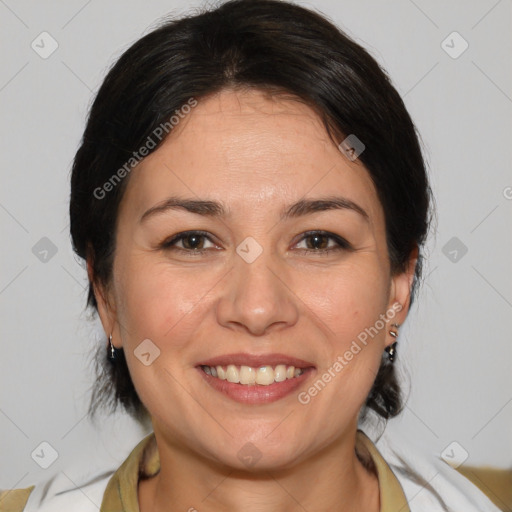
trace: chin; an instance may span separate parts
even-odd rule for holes
[[[253,427],[251,436],[238,435],[233,438],[226,438],[223,452],[219,450],[220,443],[212,444],[210,438],[210,452],[215,460],[224,465],[240,471],[248,471],[252,473],[281,470],[294,466],[305,455],[300,451],[303,446],[303,442],[293,439],[293,434],[287,435],[285,431],[277,438],[271,440],[262,436],[255,436]]]

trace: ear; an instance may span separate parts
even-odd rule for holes
[[[92,284],[94,293],[98,307],[98,313],[104,330],[108,338],[112,333],[112,343],[116,348],[120,348],[121,344],[121,338],[118,329],[117,314],[115,306],[115,302],[111,296],[110,292],[97,280],[93,270],[92,259],[88,257],[87,260],[87,269],[89,282]]]
[[[411,300],[411,291],[414,278],[419,251],[417,245],[411,252],[405,270],[402,272],[393,276],[391,282],[389,303],[387,308],[392,308],[397,312],[392,322],[401,325],[405,322],[409,309]],[[392,337],[387,344],[391,344],[395,341]],[[400,310],[396,305],[400,304]]]

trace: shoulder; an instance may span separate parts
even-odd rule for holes
[[[502,510],[507,512],[512,510],[512,469],[505,469],[490,467],[486,467],[466,466],[464,465],[457,468],[457,471],[461,473],[484,493]]]
[[[463,510],[467,512],[497,512],[510,510],[510,504],[506,504],[506,496],[497,498],[496,494],[491,490],[488,479],[486,487],[478,485],[478,480],[479,471],[467,471],[461,466],[456,469],[443,460],[440,455],[429,451],[408,439],[397,439],[395,435],[390,435],[386,432],[376,441],[375,445],[399,481],[409,504],[412,512],[455,510]],[[501,479],[512,479],[512,473],[505,470],[497,470],[496,474]]]
[[[35,486],[29,486],[31,487],[20,489],[16,489],[0,491],[0,512],[21,512],[23,511],[31,493]]]
[[[59,512],[64,510],[68,512],[97,512],[101,510],[125,510],[121,502],[125,499],[130,505],[126,510],[132,510],[137,498],[137,485],[132,485],[136,482],[142,466],[149,472],[156,472],[159,468],[158,452],[149,448],[155,447],[153,432],[141,440],[124,461],[118,469],[107,468],[103,465],[83,471],[79,469],[75,471],[71,468],[61,471],[45,481],[24,489],[15,489],[3,492],[0,496],[0,512]]]
[[[82,482],[73,482],[63,471],[49,480],[27,488],[2,491],[0,495],[0,512],[55,512],[63,510],[74,512],[96,512],[100,509],[105,489],[113,472],[109,471]]]

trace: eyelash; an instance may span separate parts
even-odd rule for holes
[[[329,232],[320,230],[305,232],[302,237],[297,243],[301,242],[309,237],[315,236],[323,236],[335,241],[337,246],[324,249],[299,249],[305,254],[313,254],[322,256],[326,256],[334,252],[342,250],[351,250],[352,247],[346,240],[339,236]],[[177,250],[186,253],[191,256],[200,256],[212,249],[209,248],[205,249],[185,249],[173,246],[178,242],[192,235],[205,237],[207,239],[212,243],[214,243],[206,231],[194,230],[180,233],[167,240],[160,244],[159,248],[165,250]]]

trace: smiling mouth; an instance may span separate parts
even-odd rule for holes
[[[236,384],[251,386],[268,386],[272,384],[282,382],[300,377],[305,372],[304,368],[299,368],[291,365],[279,364],[274,366],[268,365],[262,365],[258,367],[252,367],[243,365],[239,366],[231,364],[226,366],[219,365],[215,366],[201,365],[200,367],[204,373],[214,378]]]

